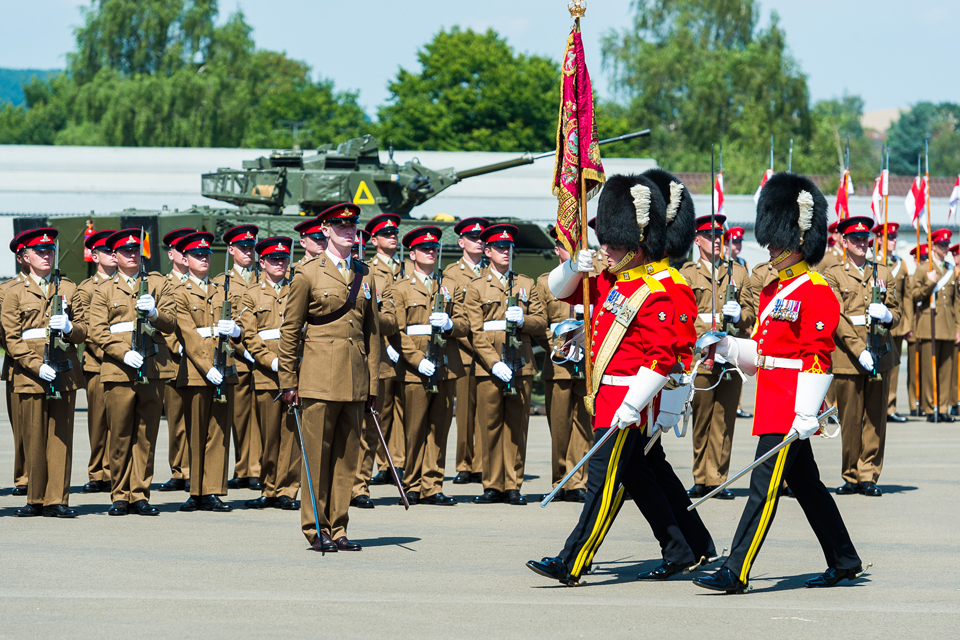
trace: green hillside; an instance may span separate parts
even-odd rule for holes
[[[36,76],[43,79],[52,74],[58,73],[60,70],[16,69],[0,69],[0,103],[11,103],[18,106],[24,102],[24,95],[22,89],[23,83],[29,81],[31,77]]]

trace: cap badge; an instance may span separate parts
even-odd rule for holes
[[[49,236],[45,233],[41,239],[41,242],[46,242],[48,243],[53,241],[48,237]]]
[[[433,241],[438,239],[432,235],[432,234],[428,232],[423,238],[426,241]]]
[[[198,245],[198,247],[208,247],[209,245],[205,239],[201,239]]]

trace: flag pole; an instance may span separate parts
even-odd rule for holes
[[[593,391],[592,333],[590,329],[592,322],[590,291],[590,275],[587,271],[582,276],[582,297],[584,308],[584,349],[586,396],[590,397]],[[580,250],[588,250],[588,218],[586,180],[581,165],[579,178],[580,182],[579,198],[580,220]],[[569,7],[571,15],[575,20],[575,31],[580,32],[580,17],[585,13],[586,5],[580,6],[580,2],[574,2]]]
[[[844,170],[841,177],[841,189],[847,196],[847,183],[849,171],[849,135],[846,141],[846,145],[844,159]],[[847,251],[845,243],[843,249],[843,261],[846,262],[847,256]],[[847,205],[849,209],[849,199]],[[848,210],[843,212],[848,214]],[[843,219],[842,215],[840,219]]]
[[[931,327],[931,363],[932,367],[931,376],[933,396],[934,423],[938,422],[939,416],[938,385],[936,349],[936,310],[935,301],[937,292],[935,287],[931,297],[930,313]],[[932,250],[932,226],[929,195],[929,142],[925,139],[925,159],[924,196],[927,218],[928,270],[934,271],[934,258]]]
[[[920,262],[920,242],[919,217],[917,217],[915,226],[916,228],[916,234],[917,246],[915,260],[918,265]],[[921,156],[922,155],[918,154],[918,165],[917,179],[920,179],[921,175]]]
[[[788,172],[792,172],[792,167],[793,145],[793,140],[791,137],[790,142],[788,157]],[[722,170],[722,160],[721,162],[721,172]]]
[[[883,261],[884,265],[888,265],[888,209],[889,199],[888,174],[884,174],[884,154],[886,154],[886,169],[888,172],[889,166],[889,152],[888,147],[884,145],[881,155],[881,195],[884,199],[884,218],[883,241]]]

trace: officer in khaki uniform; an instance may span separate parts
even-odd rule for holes
[[[901,364],[903,340],[913,338],[913,305],[906,299],[906,286],[909,273],[907,262],[896,253],[899,224],[893,222],[888,224],[887,235],[887,266],[891,273],[891,281],[886,284],[887,288],[892,289],[900,303],[901,319],[890,331],[893,366],[887,373],[889,384],[887,415],[887,422],[904,423],[908,420],[897,412],[897,389]],[[872,231],[875,236],[873,261],[877,262],[882,261],[884,254],[882,248],[884,228],[881,224],[874,227]],[[913,365],[908,361],[907,368]]]
[[[716,328],[721,331],[730,322],[739,331],[748,332],[754,321],[753,304],[744,304],[751,297],[748,271],[737,262],[733,262],[731,275],[728,262],[721,260],[720,253],[725,215],[706,216],[696,218],[695,242],[701,258],[695,262],[689,262],[682,267],[681,273],[690,285],[697,303],[698,311],[695,326],[698,336],[713,328],[712,313],[716,313]],[[693,465],[694,486],[687,493],[692,498],[702,497],[727,480],[738,403],[742,388],[742,378],[718,361],[710,371],[700,364],[695,384],[697,390],[692,400],[694,460]],[[726,288],[732,280],[736,288],[735,299],[724,302]],[[715,496],[721,499],[731,499],[734,495],[725,489]],[[711,262],[715,260],[716,282],[714,286]]]
[[[876,483],[882,469],[890,379],[889,372],[895,365],[895,353],[891,346],[891,331],[901,320],[901,304],[892,285],[894,278],[887,266],[866,261],[867,246],[873,221],[870,217],[850,217],[840,221],[838,229],[842,236],[848,260],[841,265],[834,265],[821,272],[840,303],[840,320],[834,336],[836,347],[831,357],[841,428],[842,446],[841,466],[844,484],[836,489],[838,496],[859,493],[876,497],[882,494]],[[870,328],[879,322],[880,345],[871,345]],[[871,303],[875,284],[882,292],[882,302]]]
[[[233,354],[228,352],[224,373],[214,367],[221,334],[228,337],[230,346],[238,345],[242,329],[237,323],[240,309],[232,305],[232,319],[220,319],[223,302],[228,299],[223,287],[207,279],[212,251],[213,233],[197,232],[177,240],[176,247],[184,256],[189,272],[189,279],[175,291],[177,340],[183,345],[183,356],[175,383],[182,393],[187,431],[190,441],[190,498],[180,506],[180,511],[204,511],[227,512],[233,509],[221,501],[219,496],[226,495],[230,424],[233,413],[233,391],[237,378]]]
[[[909,251],[910,258],[905,261],[909,267],[906,281],[903,306],[910,306],[912,321],[910,333],[907,338],[907,370],[908,374],[907,383],[909,413],[910,417],[922,417],[923,413],[919,410],[920,406],[919,395],[921,374],[917,349],[918,343],[916,338],[917,316],[917,303],[912,300],[910,290],[910,279],[916,271],[919,262],[926,260],[928,253],[928,244],[919,244],[920,258],[917,258],[917,246]]]
[[[463,305],[463,290],[454,283],[437,277],[441,231],[438,227],[427,226],[413,230],[404,236],[403,245],[410,250],[413,267],[405,278],[398,280],[393,290],[393,305],[387,315],[395,314],[398,333],[391,341],[398,347],[403,365],[404,414],[407,446],[404,488],[409,504],[455,505],[457,500],[442,493],[448,433],[453,419],[456,379],[465,375],[456,339],[468,335],[468,324]],[[442,346],[434,344],[432,336],[437,332],[446,343]],[[437,300],[442,301],[442,311],[434,311]]]
[[[77,512],[68,507],[70,483],[76,390],[82,385],[82,375],[75,345],[86,341],[86,329],[80,321],[85,311],[74,306],[75,285],[65,277],[60,281],[58,292],[52,279],[57,229],[41,228],[22,233],[19,240],[25,245],[22,260],[29,265],[30,273],[21,283],[11,286],[4,297],[0,317],[6,340],[7,356],[14,359],[12,374],[18,405],[28,479],[27,505],[15,511],[19,517],[39,516],[73,518]],[[60,330],[63,342],[58,348],[62,364],[58,369],[43,362],[49,330]],[[62,296],[64,313],[51,315],[54,294]],[[47,394],[53,388],[59,393],[60,399],[47,398]]]
[[[312,258],[321,255],[326,250],[328,243],[327,238],[322,232],[322,221],[315,217],[306,220],[294,226],[294,230],[299,233],[299,244],[304,251],[304,255],[301,259],[297,261],[296,265],[300,265]]]
[[[162,334],[174,332],[175,314],[174,287],[163,274],[155,272],[145,275],[148,293],[140,297],[141,229],[131,228],[114,233],[106,239],[106,247],[115,254],[118,273],[95,289],[89,313],[91,341],[103,352],[101,370],[107,421],[110,432],[110,467],[112,471],[111,506],[107,515],[122,516],[131,513],[148,516],[159,515],[159,510],[149,503],[157,439],[161,415],[162,389],[175,372]],[[133,339],[139,314],[148,324],[140,337],[142,349],[133,350]]]
[[[166,351],[173,367],[173,375],[164,386],[163,393],[164,412],[168,425],[168,458],[171,471],[171,479],[158,486],[159,490],[165,492],[186,490],[190,475],[189,470],[189,439],[186,429],[182,393],[177,387],[175,379],[182,360],[182,347],[175,332],[164,335]],[[183,255],[174,246],[179,239],[198,230],[190,228],[181,228],[168,233],[162,238],[172,264],[171,271],[166,277],[170,285],[175,289],[187,281],[188,274]]]
[[[829,238],[828,246],[823,258],[814,268],[821,273],[832,266],[839,264],[843,265],[844,257],[842,235],[838,230],[838,221],[834,221],[828,226]]]
[[[291,259],[293,242],[291,238],[279,236],[262,240],[256,246],[260,267],[260,278],[247,289],[242,301],[241,320],[244,348],[254,359],[253,371],[256,394],[256,409],[262,447],[261,466],[262,496],[245,502],[246,507],[259,509],[271,507],[289,510],[299,510],[301,505],[296,496],[300,486],[301,451],[294,417],[276,397],[280,389],[278,380],[280,328],[283,322],[290,282],[285,277]]]
[[[380,366],[378,315],[374,297],[376,282],[366,266],[350,257],[360,211],[357,205],[345,203],[331,208],[317,216],[328,239],[328,248],[322,255],[302,263],[292,281],[281,331],[279,355],[279,381],[287,405],[303,405],[301,425],[305,466],[309,464],[313,486],[308,486],[301,502],[301,529],[313,549],[320,552],[357,551],[362,547],[346,538],[350,498],[356,478],[364,408],[375,408]],[[301,338],[303,342],[302,363],[299,358]]]
[[[7,349],[5,333],[0,323],[0,348],[4,349],[3,365],[0,371],[0,379],[5,383],[7,415],[11,425],[13,434],[14,458],[13,470],[14,474],[14,486],[11,495],[18,496],[26,496],[28,481],[25,464],[25,458],[22,435],[19,425],[19,411],[14,409],[19,406],[14,391],[14,384],[12,373],[14,360]],[[17,276],[0,283],[0,306],[7,291],[12,287],[22,282],[29,275],[29,267],[22,259],[22,254],[25,247],[20,240],[23,231],[11,240],[10,249],[14,255],[20,270]]]
[[[548,284],[549,271],[538,278],[536,287],[545,311],[548,331],[538,340],[546,352],[541,378],[545,385],[545,401],[548,424],[551,435],[552,486],[556,487],[566,474],[586,453],[593,444],[591,420],[584,401],[586,395],[585,366],[582,349],[564,353],[560,357],[568,359],[558,363],[554,361],[553,331],[564,320],[583,320],[583,306],[569,304],[559,300],[551,293]],[[583,465],[561,490],[556,498],[570,502],[583,502],[586,495],[587,465]],[[550,234],[555,242],[555,252],[562,264],[570,259],[570,255],[557,237],[555,227],[550,227]]]
[[[480,450],[483,463],[483,494],[474,499],[479,504],[506,502],[515,505],[525,505],[527,500],[519,493],[523,482],[532,377],[537,372],[532,350],[531,337],[541,335],[547,330],[546,314],[533,280],[527,276],[510,272],[510,256],[518,229],[513,224],[491,225],[481,235],[490,264],[485,277],[476,278],[467,287],[465,301],[474,355],[474,371],[477,378],[477,407],[476,428],[480,437]],[[508,322],[515,326],[520,345],[515,351],[513,362],[505,362]],[[509,283],[512,275],[513,281],[512,293],[517,300],[516,306],[508,306]]]
[[[910,278],[907,285],[909,297],[916,305],[915,320],[915,335],[920,353],[921,373],[921,409],[927,416],[927,422],[954,422],[949,413],[950,385],[953,379],[952,366],[952,354],[956,347],[957,335],[955,313],[956,295],[956,278],[952,265],[944,261],[952,235],[949,229],[940,229],[930,234],[933,245],[933,270],[929,261],[924,258]],[[935,336],[931,334],[931,299],[935,294]],[[933,358],[935,354],[936,360],[937,403],[934,403]]]
[[[116,230],[103,230],[93,234],[85,239],[84,246],[91,254],[92,260],[97,266],[97,273],[81,282],[77,288],[78,306],[85,309],[84,325],[88,327],[88,340],[85,346],[82,361],[83,372],[86,384],[88,431],[91,451],[88,466],[88,481],[83,487],[83,493],[97,493],[111,490],[111,477],[109,463],[109,431],[105,414],[104,391],[100,373],[103,354],[99,347],[93,342],[90,326],[90,303],[95,289],[106,280],[113,277],[116,270],[116,259],[112,250],[106,246],[106,241]]]

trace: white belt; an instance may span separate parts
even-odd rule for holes
[[[854,315],[849,317],[851,323],[855,326],[865,326],[867,323],[867,316],[863,315]]]
[[[279,340],[281,336],[279,328],[272,329],[262,330],[258,332],[258,336],[263,340]]]
[[[21,335],[22,339],[27,340],[46,339],[48,336],[48,328],[37,328],[35,329],[30,329],[23,331]]]
[[[132,321],[128,321],[114,324],[110,326],[110,333],[116,333],[133,332],[136,324]]]
[[[495,321],[487,321],[483,323],[483,331],[506,331],[506,320],[497,320]]]
[[[197,333],[204,338],[209,338],[213,337],[213,327],[201,327],[196,329]]]
[[[757,367],[768,370],[775,369],[789,369],[802,370],[802,360],[798,359],[780,358],[760,355],[757,359]]]
[[[417,325],[407,325],[405,332],[408,336],[423,335],[430,335],[432,332],[432,325],[426,324],[421,324]]]
[[[630,386],[638,376],[623,376],[603,375],[601,378],[601,384],[613,386]]]
[[[712,323],[715,314],[717,323],[722,322],[722,314],[718,313],[717,314],[705,313],[698,314],[698,318],[701,322],[708,323]]]

